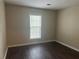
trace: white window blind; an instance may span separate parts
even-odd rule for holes
[[[30,39],[37,39],[41,38],[41,16],[35,15],[30,15]]]

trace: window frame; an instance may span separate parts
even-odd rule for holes
[[[29,15],[30,19],[31,22],[31,16],[39,16],[40,18],[40,24],[41,22],[40,26],[31,26],[30,24],[30,37],[31,41],[33,39],[41,39],[41,30],[42,20],[42,16],[40,15]],[[36,37],[32,38],[31,35],[31,27],[40,27],[40,37],[39,37],[34,38]]]

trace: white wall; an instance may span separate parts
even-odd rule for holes
[[[5,33],[6,35],[5,30],[5,14],[4,10],[5,12],[4,8],[4,4],[3,0],[0,0],[0,59],[4,59],[4,57],[6,50],[7,46],[6,48],[6,38]]]
[[[7,32],[8,46],[10,46],[20,44],[29,43],[36,42],[40,42],[54,40],[55,38],[55,27],[56,13],[55,11],[49,10],[38,9],[25,7],[19,6],[14,5],[6,4],[6,11],[7,25]],[[29,26],[30,26],[29,23],[30,23],[29,20],[30,22],[29,15],[32,15],[30,14],[37,15],[41,15],[42,17],[42,39],[40,40],[30,40],[29,38],[29,34],[30,32],[29,29],[30,31]]]
[[[67,8],[59,11],[58,16],[58,25],[57,28],[58,26],[57,31],[57,39],[62,42],[66,44],[76,48],[79,49],[79,7],[70,7],[72,8]]]

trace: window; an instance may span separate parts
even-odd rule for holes
[[[30,39],[40,39],[41,37],[41,16],[35,15],[30,15]]]

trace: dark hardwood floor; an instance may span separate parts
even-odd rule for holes
[[[9,48],[8,52],[7,57],[6,59],[79,59],[79,52],[77,52],[60,44],[56,42],[52,42],[48,43],[38,44],[32,45],[24,46],[12,48]]]

